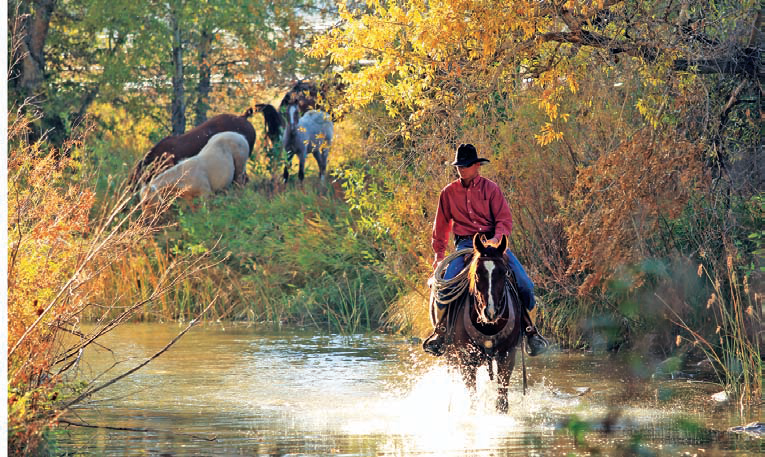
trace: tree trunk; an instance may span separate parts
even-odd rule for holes
[[[181,37],[180,12],[176,4],[171,11],[171,24],[173,35],[172,60],[173,64],[173,73],[172,82],[173,88],[171,109],[172,135],[178,135],[184,133],[186,124],[185,112],[184,87],[183,58],[183,49]]]
[[[10,64],[13,68],[12,75],[16,77],[12,80],[14,85],[29,95],[39,93],[40,87],[44,81],[45,65],[44,50],[49,28],[51,17],[56,5],[56,0],[36,0],[33,4],[33,10],[29,16],[21,18],[18,31],[19,36],[18,47]],[[21,10],[16,11],[21,14]]]
[[[198,125],[207,120],[207,113],[209,109],[208,97],[211,90],[211,70],[209,62],[213,35],[209,30],[205,29],[201,33],[198,58],[199,74],[199,82],[197,88],[197,96],[195,110],[195,125]]]

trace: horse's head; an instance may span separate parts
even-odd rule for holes
[[[476,234],[473,239],[474,249],[473,257],[469,269],[470,292],[475,298],[475,306],[479,322],[487,324],[495,323],[502,315],[507,302],[505,293],[508,270],[505,253],[508,243],[507,237],[503,236],[498,246],[486,243],[485,236],[481,234]]]
[[[291,104],[287,105],[286,114],[287,126],[287,130],[293,132],[297,129],[297,126],[301,116],[300,110],[298,104]]]

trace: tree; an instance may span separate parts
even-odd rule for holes
[[[35,130],[40,134],[45,131],[54,144],[60,144],[74,126],[78,125],[92,104],[98,100],[125,106],[137,117],[153,117],[168,127],[165,134],[182,132],[186,127],[185,117],[192,115],[195,122],[203,121],[209,109],[231,111],[231,103],[222,101],[231,97],[243,104],[252,104],[249,99],[264,91],[267,86],[286,86],[295,73],[313,72],[315,60],[302,58],[302,49],[289,46],[305,46],[312,33],[311,19],[325,17],[332,10],[319,1],[247,2],[243,0],[180,0],[160,5],[144,0],[133,1],[75,0],[64,2],[37,0],[33,2],[19,2],[9,17],[9,29],[17,29],[25,35],[11,57],[10,101],[19,104],[28,96],[37,97],[43,105],[44,116]]]
[[[328,56],[335,64],[348,67],[364,63],[357,71],[343,72],[347,106],[362,107],[382,103],[395,129],[377,134],[401,140],[392,160],[425,161],[424,169],[434,170],[467,133],[499,159],[508,155],[507,140],[514,141],[513,148],[528,149],[506,130],[527,131],[524,124],[535,123],[537,148],[548,148],[570,159],[570,166],[555,177],[563,183],[547,190],[550,200],[535,211],[520,207],[548,222],[557,221],[569,230],[553,230],[561,239],[535,240],[525,231],[527,245],[559,246],[567,276],[589,278],[581,293],[603,285],[617,272],[619,262],[646,252],[644,243],[619,245],[628,251],[617,254],[608,248],[609,237],[595,235],[604,219],[595,216],[582,226],[582,212],[558,213],[577,204],[570,192],[577,186],[576,198],[594,199],[586,209],[615,217],[626,239],[649,241],[659,219],[672,216],[690,195],[674,192],[677,185],[705,182],[706,176],[696,165],[683,168],[674,174],[650,173],[640,181],[648,193],[628,206],[613,194],[602,192],[607,182],[589,183],[597,167],[619,165],[612,184],[621,186],[653,167],[627,151],[649,151],[655,148],[668,152],[662,163],[671,167],[692,160],[725,169],[727,162],[755,158],[758,148],[753,141],[727,152],[723,145],[731,139],[714,139],[729,106],[745,102],[749,109],[760,110],[762,97],[761,33],[759,29],[762,6],[759,2],[731,0],[632,1],[620,0],[569,0],[493,2],[455,0],[443,2],[370,2],[369,9],[341,7],[342,23],[316,42],[314,54]],[[614,138],[609,142],[601,141],[581,129],[593,117],[590,108],[610,99],[628,79],[632,93],[622,96],[624,106],[605,132]],[[521,174],[516,168],[533,156],[514,156],[505,184],[519,194],[525,193],[509,176]],[[651,200],[675,200],[671,206],[652,205],[644,224],[633,225]],[[559,268],[544,263],[538,269],[559,277]],[[744,121],[749,139],[757,127]],[[539,201],[531,196],[518,195],[518,201]],[[587,136],[601,145],[573,140]],[[711,105],[712,117],[699,108]],[[591,88],[586,94],[579,93],[584,84]],[[593,238],[586,244],[577,234]],[[650,190],[662,190],[666,194],[653,195]],[[700,144],[702,148],[688,147],[688,142]],[[623,153],[620,163],[612,160]],[[579,263],[586,257],[595,262]],[[541,173],[531,168],[525,173]]]
[[[47,38],[52,14],[56,5],[56,0],[36,0],[32,2],[14,2],[10,5],[16,12],[9,17],[9,33],[19,38],[17,47],[11,49],[12,55],[10,60],[12,67],[10,82],[12,86],[17,87],[26,94],[33,94],[37,92],[44,80],[45,74],[45,57],[44,48]]]

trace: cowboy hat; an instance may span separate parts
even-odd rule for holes
[[[478,157],[476,149],[473,145],[468,143],[469,144],[460,144],[456,151],[455,158],[451,165],[456,166],[463,167],[467,167],[472,165],[476,162],[491,162],[487,159]]]

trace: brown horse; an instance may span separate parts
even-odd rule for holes
[[[345,85],[342,81],[338,72],[322,76],[317,82],[306,80],[298,80],[288,91],[283,98],[279,106],[279,111],[286,113],[290,105],[297,105],[301,116],[310,110],[319,110],[331,114],[333,122],[338,122],[340,119],[336,117],[338,114],[335,108],[340,102],[342,95],[345,90]]]
[[[281,114],[270,104],[256,104],[255,110],[262,113],[264,118],[266,130],[266,134],[271,143],[270,147],[274,147],[281,138],[283,129],[285,125],[285,121]]]
[[[282,100],[279,107],[279,111],[286,111],[289,105],[298,105],[300,116],[309,110],[316,108],[317,98],[321,98],[320,89],[314,82],[310,81],[298,80],[293,86],[285,95]]]
[[[137,185],[141,182],[148,182],[152,177],[168,167],[173,166],[183,159],[197,155],[207,143],[212,136],[218,133],[229,131],[238,133],[244,136],[249,146],[248,158],[251,153],[255,143],[256,135],[255,129],[247,119],[253,114],[252,108],[248,108],[243,115],[223,114],[216,115],[198,126],[181,135],[169,136],[157,143],[136,165],[130,175],[130,184]],[[246,169],[234,177],[234,181],[242,184],[247,181]],[[158,159],[162,159],[164,167],[148,167]]]
[[[466,269],[466,275],[459,275],[454,279],[463,283],[461,288],[459,284],[450,286],[454,290],[461,290],[449,307],[447,313],[437,327],[437,331],[445,332],[447,363],[459,369],[466,384],[471,390],[475,390],[477,368],[488,363],[489,373],[493,377],[493,361],[497,364],[498,396],[495,405],[500,412],[506,412],[508,408],[507,394],[509,381],[514,368],[516,352],[522,336],[522,314],[521,303],[504,253],[509,243],[505,235],[497,247],[486,243],[479,233],[474,236],[474,248],[471,261]],[[431,308],[433,309],[438,294],[431,294]]]

